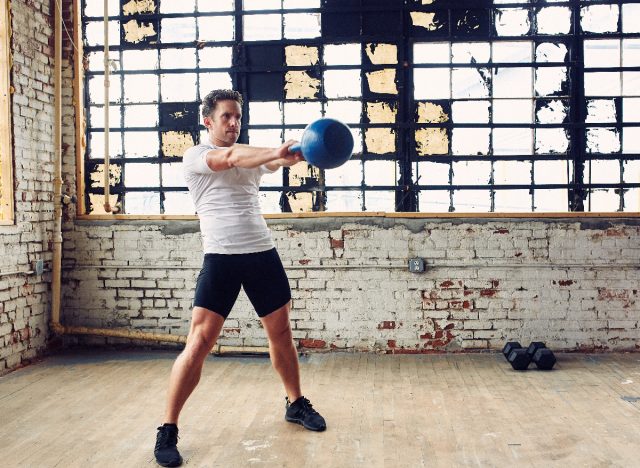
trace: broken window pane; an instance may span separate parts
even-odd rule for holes
[[[161,133],[162,153],[163,157],[182,157],[187,150],[195,144],[191,133],[187,131],[165,131]]]
[[[532,87],[532,69],[528,67],[521,67],[507,68],[503,67],[494,69],[493,82],[493,96],[496,97],[520,98],[525,97],[531,97],[533,92]]]
[[[459,69],[455,68],[452,71],[452,96],[454,99],[467,98],[480,98],[489,96],[490,77],[490,73],[488,69],[484,68],[475,69],[471,68],[463,68]]]
[[[413,47],[413,61],[417,64],[426,64],[449,63],[451,59],[450,54],[450,44],[447,42],[443,43],[415,43]]]
[[[245,15],[243,18],[243,38],[247,41],[270,40],[278,40],[282,39],[282,32],[281,28],[282,22],[282,15],[278,14],[263,14],[261,15]]]
[[[357,101],[333,100],[327,100],[325,107],[325,117],[330,117],[341,121],[347,124],[355,124],[360,123],[362,110],[362,106],[361,102]]]
[[[367,83],[370,91],[374,93],[385,94],[397,94],[398,92],[396,82],[396,69],[384,69],[366,73]]]
[[[458,101],[452,103],[452,120],[456,123],[489,123],[489,117],[490,101]]]
[[[323,58],[325,64],[330,66],[335,65],[361,65],[361,48],[360,44],[340,44],[334,45],[330,44],[324,46],[324,53]]]
[[[431,212],[438,213],[449,212],[450,202],[450,192],[443,190],[423,190],[418,193],[419,207],[421,212]]]
[[[195,49],[162,49],[160,52],[160,67],[163,69],[190,68],[196,68],[196,54]]]
[[[535,87],[536,95],[541,96],[546,96],[567,95],[568,93],[567,83],[568,75],[568,69],[565,67],[542,67],[536,69],[535,80]]]
[[[416,30],[420,32],[427,31],[436,31],[444,29],[447,24],[446,15],[441,14],[436,17],[437,13],[430,12],[410,11],[410,17],[414,28],[420,28]],[[424,35],[423,33],[418,35]]]
[[[534,178],[536,184],[568,184],[569,182],[570,174],[572,174],[572,167],[570,161],[549,160],[533,161],[534,169]]]
[[[449,137],[445,128],[422,128],[416,130],[415,134],[416,148],[417,153],[422,156],[433,155],[441,155],[449,153]]]
[[[493,99],[492,114],[494,124],[495,123],[531,123],[533,120],[533,102],[529,99]]]
[[[372,212],[372,211],[391,212],[395,212],[395,192],[391,191],[382,191],[376,190],[374,191],[367,191],[365,194],[365,211]]]
[[[446,68],[431,68],[427,69],[414,69],[414,100],[441,99],[450,99],[450,69]]]
[[[395,131],[390,128],[369,128],[365,130],[365,143],[368,153],[383,154],[395,153],[396,149],[396,144]]]
[[[494,42],[492,45],[492,61],[495,63],[530,63],[532,60],[532,49],[533,43],[530,41],[510,41],[506,42]]]
[[[365,51],[372,64],[376,65],[393,64],[397,64],[397,46],[392,44],[372,43],[367,43],[365,49]]]
[[[290,45],[285,47],[286,64],[289,66],[310,66],[317,65],[319,60],[319,51],[318,47],[313,47],[297,45]]]
[[[90,187],[95,188],[104,187],[104,172],[105,164],[95,164],[90,170],[90,174],[89,174],[91,182]],[[122,165],[118,164],[109,164],[109,186],[112,187],[121,186]]]
[[[559,100],[542,100],[538,99],[536,103],[536,119],[537,123],[546,124],[557,124],[564,123],[568,115],[569,105],[567,101]]]
[[[285,91],[286,99],[313,99],[318,98],[320,91],[320,80],[311,75],[309,71],[293,70],[291,71],[287,71],[285,75]]]
[[[532,212],[532,196],[529,190],[496,190],[494,197],[494,210],[497,212]],[[484,210],[489,212],[489,209]]]
[[[620,72],[585,72],[584,77],[584,88],[586,96],[619,96],[621,93],[621,76]]]
[[[141,163],[127,163],[124,173],[125,174],[124,181],[126,187],[134,187],[138,188],[143,187],[154,187],[160,185],[159,172],[159,164]]]
[[[520,36],[529,34],[531,24],[529,16],[529,10],[525,8],[504,8],[495,10],[495,26],[496,34],[500,36]]]
[[[124,75],[124,85],[125,91],[124,100],[126,103],[157,102],[159,97],[158,80],[158,76],[153,74],[133,74],[131,75]]]
[[[533,151],[533,133],[532,129],[526,128],[495,128],[493,131],[493,154],[498,155],[530,155]]]
[[[452,164],[452,185],[488,185],[490,180],[491,170],[491,163],[488,161],[454,161]]]
[[[188,192],[166,192],[164,196],[164,214],[169,215],[175,214],[176,215],[184,215],[195,214],[195,209],[192,198]]]
[[[198,51],[199,63],[199,68],[230,68],[232,65],[232,47],[206,47]]]
[[[297,13],[295,14],[284,14],[284,37],[289,39],[312,38],[319,37],[321,33],[320,28],[320,13]]]
[[[154,131],[142,131],[138,132],[124,132],[124,156],[127,158],[152,157],[158,157],[159,147],[159,140],[158,133]]]
[[[161,33],[160,38],[162,43],[176,43],[191,42],[196,39],[196,29],[195,18],[182,17],[180,18],[163,18],[161,21]]]
[[[491,130],[488,128],[453,128],[452,147],[452,154],[457,155],[485,155],[489,154],[489,140]]]
[[[597,33],[618,32],[618,27],[619,5],[591,5],[589,6],[582,6],[580,13],[581,17],[580,25],[584,32]]]
[[[600,67],[620,67],[620,41],[616,39],[614,40],[608,40],[599,39],[595,40],[584,40],[584,64],[585,68]]]
[[[327,199],[326,203],[327,211],[338,212],[358,212],[362,211],[362,205],[363,199],[361,191],[336,191],[332,190],[327,193]]]
[[[354,160],[350,160],[337,168],[325,172],[325,184],[330,187],[337,186],[361,186],[363,179],[362,161]]]
[[[532,182],[532,163],[529,161],[496,161],[494,164],[494,185],[530,185]]]
[[[126,214],[135,215],[141,215],[156,214],[160,212],[160,194],[157,192],[127,192],[124,197],[125,210]]]
[[[158,105],[130,105],[128,106],[124,106],[124,119],[125,127],[155,127],[158,123]]]
[[[362,93],[361,92],[360,70],[328,70],[324,72],[324,78],[325,96],[330,99],[332,98],[355,97],[360,97]]]
[[[445,109],[444,104],[440,104],[428,102],[417,102],[417,123],[441,123],[448,122],[450,117],[449,116],[450,112]]]
[[[487,190],[457,190],[453,192],[453,206],[455,207],[455,211],[459,213],[478,212],[486,212],[490,211],[490,192]]]
[[[452,63],[456,64],[459,63],[475,63],[479,64],[488,63],[491,55],[490,46],[489,42],[469,42],[467,43],[464,42],[460,43],[455,43],[451,44]]]
[[[563,154],[568,150],[569,144],[569,140],[567,132],[565,129],[557,128],[537,128],[535,131],[535,154]]]
[[[161,98],[163,102],[175,102],[196,101],[196,73],[179,73],[177,74],[164,74],[160,75],[161,91]]]
[[[395,186],[398,178],[398,169],[396,161],[364,161],[364,183],[369,186]]]
[[[207,16],[203,17],[198,17],[198,40],[203,41],[231,41],[235,39],[235,22],[233,16]],[[246,22],[247,17],[245,17]]]
[[[614,99],[592,99],[587,101],[587,110],[586,123],[613,123],[617,122],[617,115],[615,101]]]
[[[568,7],[556,7],[541,7],[537,13],[537,29],[539,34],[566,34],[570,33],[571,27],[571,9]]]
[[[89,193],[89,213],[93,215],[100,215],[107,214],[104,207],[105,196],[100,194],[95,194]],[[120,202],[119,201],[120,196],[116,194],[111,194],[109,197],[109,204],[113,207],[118,206]]]
[[[559,43],[540,43],[536,48],[536,61],[541,63],[560,62],[564,62],[567,56],[567,49],[566,45]]]
[[[280,125],[282,122],[282,103],[276,102],[249,102],[249,123],[252,125]]]

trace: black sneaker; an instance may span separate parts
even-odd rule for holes
[[[326,428],[326,423],[324,419],[317,411],[313,409],[309,400],[302,396],[292,403],[286,396],[286,409],[285,418],[287,421],[299,424],[309,430],[316,431],[324,431]]]
[[[165,424],[157,428],[158,432],[154,452],[157,463],[162,466],[167,467],[176,467],[182,464],[183,460],[177,449],[178,429],[175,424]]]

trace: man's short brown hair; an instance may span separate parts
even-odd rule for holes
[[[227,100],[232,100],[238,102],[241,107],[243,103],[243,99],[241,94],[235,90],[225,89],[219,89],[209,92],[202,100],[202,118],[210,116],[214,112],[218,101]]]

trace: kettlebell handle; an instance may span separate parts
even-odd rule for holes
[[[291,146],[289,148],[290,153],[291,152],[301,152],[301,144],[295,144]]]

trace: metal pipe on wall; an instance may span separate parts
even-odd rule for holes
[[[62,10],[60,1],[56,0],[54,11],[54,137],[54,165],[53,188],[54,222],[52,245],[53,250],[52,269],[52,282],[51,315],[52,325],[55,331],[55,323],[60,324],[61,292],[62,234],[62,116],[62,74],[61,70],[62,60]]]

